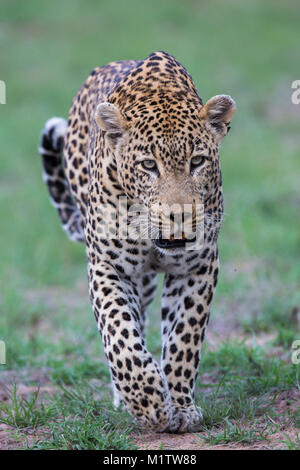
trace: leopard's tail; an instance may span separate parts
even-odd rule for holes
[[[80,211],[72,197],[67,179],[64,172],[63,165],[63,153],[67,122],[64,118],[53,117],[47,121],[42,132],[39,151],[42,158],[43,168],[43,178],[48,188],[51,201],[58,213],[64,230],[66,231],[70,239],[74,241],[85,242],[82,216]]]

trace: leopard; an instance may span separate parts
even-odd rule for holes
[[[85,244],[87,261],[89,296],[110,371],[115,407],[124,406],[141,429],[157,432],[181,433],[195,432],[201,428],[202,411],[195,403],[195,390],[204,339],[219,273],[218,239],[224,212],[220,152],[221,141],[227,135],[236,106],[230,95],[219,94],[203,102],[189,73],[171,54],[158,50],[143,60],[115,61],[94,69],[80,88],[72,103],[67,120],[57,117],[47,120],[41,135],[39,151],[42,158],[43,176],[52,202],[57,211],[63,228],[71,240]],[[155,295],[159,281],[162,285],[161,304],[161,356],[159,360],[149,351],[145,331],[148,316],[146,312]],[[136,238],[130,233],[104,230],[103,222],[114,219],[101,208],[112,209],[118,228],[123,220],[122,207],[128,211],[137,204],[147,209],[142,218],[142,228]],[[179,218],[190,220],[184,228],[175,233],[175,221]],[[195,236],[201,232],[201,243],[195,244]],[[201,208],[201,218],[197,221],[196,206]],[[169,221],[172,229],[166,234],[164,229]],[[184,208],[186,204],[190,208],[185,218]],[[129,220],[139,221],[138,214]],[[175,205],[175,210],[164,210]]]

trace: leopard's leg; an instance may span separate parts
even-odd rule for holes
[[[157,285],[157,272],[152,272],[143,275],[142,280],[142,284],[141,291],[142,289],[141,312],[141,317],[140,322],[141,334],[145,340],[145,331],[147,323],[146,311],[149,304],[151,303],[155,296]],[[113,392],[114,396],[113,403],[115,408],[117,408],[123,403],[119,392],[113,382]]]
[[[185,276],[177,276],[166,275],[164,283],[162,305],[162,338],[163,344],[161,365],[167,379],[173,405],[173,416],[169,431],[174,432],[190,432],[198,430],[201,422],[201,411],[197,409],[194,403],[194,389],[197,376],[202,344],[204,339],[205,329],[209,319],[209,309],[217,281],[218,269],[217,254],[209,264],[205,261],[198,271]]]
[[[109,263],[102,262],[94,265],[89,262],[89,282],[90,296],[109,365],[113,382],[128,410],[141,426],[161,432],[169,426],[172,416],[172,411],[170,395],[165,377],[156,361],[152,357],[146,348],[141,328],[141,302],[139,290],[139,281],[130,280],[120,277],[120,273]]]
[[[157,274],[156,272],[152,272],[147,274],[143,275],[142,280],[142,300],[141,304],[142,320],[143,335],[145,336],[145,330],[147,323],[147,319],[146,314],[147,308],[155,297],[157,286]]]

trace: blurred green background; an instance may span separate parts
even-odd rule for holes
[[[223,143],[221,154],[226,214],[220,237],[221,276],[213,309],[216,315],[233,314],[232,301],[244,317],[263,312],[273,318],[286,318],[299,303],[300,246],[299,193],[300,106],[291,104],[291,83],[300,77],[299,65],[300,61],[300,6],[298,1],[226,0],[147,0],[78,0],[28,1],[0,0],[0,79],[5,81],[7,90],[6,105],[0,105],[0,192],[1,254],[0,263],[1,301],[0,337],[15,338],[14,351],[26,341],[28,357],[36,350],[40,352],[38,345],[32,346],[32,331],[26,330],[26,325],[39,325],[34,331],[34,335],[44,334],[40,324],[46,318],[54,324],[58,309],[52,306],[54,313],[38,292],[43,292],[53,301],[64,288],[70,300],[54,329],[63,327],[61,319],[69,315],[69,325],[77,339],[85,328],[96,329],[85,291],[81,296],[81,283],[86,286],[86,267],[84,247],[70,242],[61,229],[55,210],[51,207],[41,175],[41,164],[37,150],[40,132],[46,120],[53,116],[66,116],[74,95],[91,70],[112,60],[144,58],[154,50],[164,50],[174,55],[190,72],[204,101],[217,94],[230,94],[238,105],[230,133]],[[16,330],[16,325],[25,327]]]

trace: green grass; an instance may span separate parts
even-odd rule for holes
[[[201,373],[209,373],[210,377],[218,378],[217,384],[209,384],[210,394],[202,393],[202,389],[208,386],[200,382],[198,394],[199,403],[204,411],[204,425],[214,426],[225,420],[240,420],[244,421],[251,420],[265,412],[272,413],[273,402],[281,391],[294,389],[299,379],[300,369],[279,358],[266,358],[267,351],[259,347],[249,348],[242,344],[226,342],[216,351],[204,354],[201,369]]]
[[[17,395],[17,387],[15,383],[13,389],[8,395],[11,402],[10,404],[3,403],[0,407],[0,423],[2,423],[18,429],[29,428],[35,429],[39,426],[45,425],[55,414],[55,410],[53,407],[45,406],[42,402],[39,406],[37,403],[39,392],[39,390],[30,395],[28,399],[24,398],[20,399]]]
[[[123,450],[134,449],[134,446],[129,436],[132,427],[127,415],[124,415],[122,420],[122,412],[113,410],[111,403],[101,399],[95,400],[93,397],[93,388],[86,383],[84,386],[74,387],[72,391],[62,387],[63,393],[56,398],[56,404],[58,415],[58,422],[50,423],[50,437],[46,441],[42,440],[37,442],[34,447],[37,449],[70,449],[81,450],[85,449],[106,450],[114,450],[119,449]]]
[[[259,430],[251,429],[242,429],[238,426],[237,426],[230,423],[225,425],[223,429],[219,432],[212,433],[211,431],[208,431],[207,435],[201,437],[207,441],[212,445],[221,444],[237,443],[244,444],[250,444],[254,443],[258,441],[265,441],[266,437],[263,431]]]
[[[286,446],[287,450],[300,450],[300,436],[299,434],[294,438],[296,439],[293,439],[288,436],[286,436],[286,438],[283,442]]]
[[[0,136],[2,157],[0,161],[0,210],[1,232],[0,273],[0,339],[6,341],[7,365],[1,367],[4,382],[10,386],[11,400],[1,406],[1,416],[23,436],[30,429],[47,428],[48,438],[40,437],[36,448],[128,448],[132,445],[129,436],[130,418],[122,413],[123,428],[111,408],[108,390],[109,375],[86,290],[86,265],[84,247],[69,241],[62,230],[41,177],[41,165],[37,150],[39,135],[45,121],[53,115],[67,116],[73,96],[92,68],[112,60],[143,58],[153,51],[163,49],[176,56],[191,73],[204,101],[216,94],[225,93],[232,95],[238,105],[231,132],[222,144],[221,157],[226,214],[220,237],[221,274],[213,306],[212,327],[214,321],[234,322],[237,333],[253,339],[253,346],[248,342],[220,340],[213,350],[208,342],[201,365],[201,373],[210,375],[211,381],[203,386],[200,374],[197,402],[203,405],[207,442],[237,442],[248,445],[268,434],[269,428],[261,434],[261,422],[268,414],[281,430],[283,425],[274,410],[275,397],[284,391],[299,389],[299,369],[291,363],[291,343],[300,337],[299,326],[291,313],[300,305],[299,194],[300,107],[291,104],[291,82],[299,78],[299,31],[300,7],[296,0],[277,2],[270,0],[223,1],[135,0],[124,2],[117,0],[74,0],[70,10],[70,2],[63,0],[50,2],[3,0],[0,6],[0,37],[2,50],[0,80],[6,81],[6,105],[0,105]],[[24,401],[13,391],[11,371],[17,374],[17,382],[33,386],[44,382],[51,387],[61,386],[75,395],[66,399],[65,392],[41,402],[39,397],[30,396]],[[158,357],[160,352],[159,295],[152,308],[147,346]],[[286,415],[284,421],[299,429],[299,412],[295,419]],[[92,398],[81,401],[83,382]],[[286,448],[300,447],[298,442],[286,440]],[[256,343],[266,335],[267,339],[261,347]],[[89,388],[96,378],[98,390]]]
[[[129,436],[132,427],[126,415],[122,416],[122,412],[113,410],[111,403],[104,401],[102,396],[101,400],[93,400],[93,388],[88,383],[84,383],[80,388],[74,384],[72,391],[62,387],[59,394],[38,403],[39,391],[32,394],[29,399],[19,398],[16,385],[9,397],[12,403],[0,405],[0,422],[16,429],[21,436],[26,429],[38,431],[42,437],[37,439],[32,446],[27,445],[27,448],[38,449],[66,449],[81,450],[85,449],[106,450],[113,450],[117,449],[126,450],[135,448]]]
[[[70,450],[131,450],[136,448],[129,438],[130,429],[123,431],[115,427],[105,418],[96,418],[94,414],[87,411],[85,415],[79,419],[69,419],[63,422],[60,426],[56,426],[52,431],[52,437],[49,441],[39,442],[32,448],[43,450],[51,449]]]
[[[249,444],[270,439],[274,433],[283,430],[287,427],[295,429],[299,428],[299,414],[300,410],[299,397],[289,402],[285,412],[278,413],[275,404],[283,392],[299,390],[300,367],[287,362],[287,359],[268,357],[268,346],[263,348],[259,346],[249,347],[243,343],[231,342],[225,342],[215,351],[205,352],[201,366],[201,373],[213,380],[203,383],[200,377],[196,400],[203,410],[203,431],[199,436],[211,445],[236,443]],[[289,412],[288,406],[294,405],[297,411]]]
[[[246,445],[269,439],[275,431],[284,430],[288,427],[299,430],[299,416],[300,408],[296,398],[290,398],[286,413],[278,414],[275,405],[281,393],[300,389],[299,380],[300,368],[280,358],[267,358],[268,348],[249,347],[242,343],[225,342],[215,351],[205,351],[201,366],[201,375],[196,390],[196,402],[203,410],[203,422],[199,438],[204,440],[210,445],[237,443]],[[108,385],[107,369],[103,366],[103,374],[100,367],[90,376],[84,368],[76,374],[67,373],[68,367],[61,364],[61,369],[55,364],[47,380],[48,387],[54,393],[40,396],[39,390],[25,398],[20,395],[15,384],[8,395],[9,400],[0,404],[0,422],[19,432],[24,437],[33,430],[38,433],[38,438],[28,447],[38,449],[131,449],[135,447],[130,432],[137,429],[125,409],[113,410]],[[27,375],[27,384],[33,383],[30,375],[37,369],[31,369]],[[295,411],[289,412],[289,406],[298,407]],[[292,444],[286,444],[286,448],[290,448]],[[204,383],[202,376],[207,378]]]

